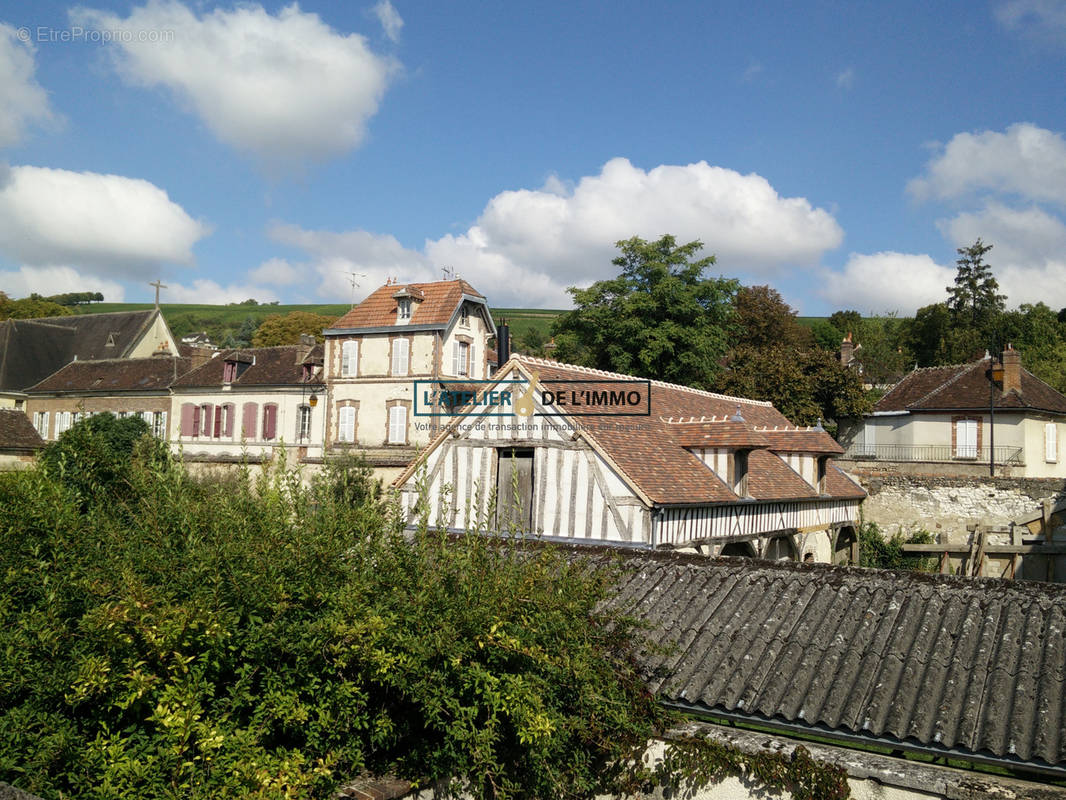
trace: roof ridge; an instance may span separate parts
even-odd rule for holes
[[[983,361],[983,360],[970,364],[952,365],[950,366],[958,370],[955,375],[942,383],[923,396],[908,404],[908,406],[915,406],[927,400],[953,384]],[[940,367],[940,369],[944,369],[948,367]]]
[[[762,401],[711,392],[673,383],[613,372],[542,358],[520,354],[513,354],[512,358],[520,361],[548,366],[558,366],[568,369],[573,369],[590,374],[613,378],[633,380],[648,380],[650,384],[664,388],[679,390],[716,399],[738,402],[764,407],[773,407],[771,401]]]

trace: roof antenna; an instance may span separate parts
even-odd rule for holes
[[[355,291],[359,284],[356,279],[359,278],[367,278],[366,274],[352,271],[345,272],[349,277],[348,279],[351,284],[352,289],[351,300],[351,308],[354,309],[355,305]]]
[[[454,269],[451,267],[446,265],[441,268],[443,279],[447,281],[454,280],[456,277]]]

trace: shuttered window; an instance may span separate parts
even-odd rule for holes
[[[404,376],[408,374],[409,368],[409,340],[405,338],[393,339],[391,370],[391,374],[397,376]]]
[[[976,458],[978,454],[977,451],[977,436],[978,424],[977,420],[956,420],[956,443],[955,458]]]
[[[393,444],[406,444],[407,438],[407,410],[405,406],[394,406],[389,409],[388,439],[388,443]]]
[[[256,403],[249,402],[244,404],[242,414],[242,426],[241,435],[243,439],[257,439],[257,429],[258,407]]]
[[[227,403],[222,406],[222,436],[228,439],[232,439],[233,435],[235,410],[235,405],[231,403]]]
[[[155,437],[162,439],[168,438],[167,433],[167,411],[158,411],[153,413],[152,426],[152,432]]]
[[[276,437],[277,429],[277,416],[278,408],[277,404],[270,403],[264,405],[263,423],[263,439],[268,441],[272,440]]]
[[[211,404],[202,404],[199,408],[199,435],[206,437],[210,437],[213,433],[214,417],[214,406]]]
[[[190,403],[183,403],[181,409],[180,434],[183,437],[190,437],[195,436],[196,429],[195,416],[196,407]]]
[[[342,355],[341,374],[346,377],[351,376],[356,376],[358,367],[358,341],[352,340],[346,340],[342,346]]]
[[[469,373],[469,344],[465,342],[455,342],[453,346],[453,374],[456,376],[467,376]]]
[[[1045,424],[1045,461],[1050,462],[1057,462],[1057,430],[1056,423],[1053,422]]]
[[[355,439],[355,427],[356,411],[354,407],[350,406],[344,406],[339,409],[338,416],[338,441],[348,443],[354,443]]]
[[[311,424],[311,408],[307,405],[302,405],[298,407],[296,437],[297,441],[304,441],[310,438]]]

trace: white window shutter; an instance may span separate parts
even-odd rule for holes
[[[339,409],[339,426],[338,435],[339,441],[349,443],[354,442],[355,422],[355,408],[350,406],[346,406]]]
[[[1057,462],[1057,431],[1056,422],[1045,423],[1045,460],[1049,462]]]
[[[388,443],[393,444],[406,444],[407,410],[405,406],[392,406],[389,411],[389,428]]]

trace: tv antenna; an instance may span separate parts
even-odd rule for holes
[[[456,276],[455,270],[451,267],[446,265],[446,266],[441,267],[442,277],[443,275],[444,280],[454,280]]]
[[[351,308],[355,308],[355,291],[359,284],[356,278],[365,278],[368,276],[363,273],[359,273],[352,271],[345,271],[344,274],[349,275],[348,279],[351,285]]]

